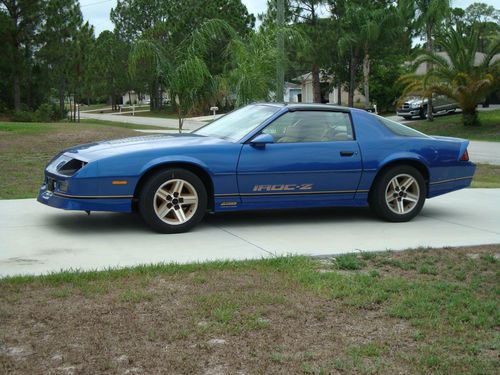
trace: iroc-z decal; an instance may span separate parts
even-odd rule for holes
[[[281,191],[305,191],[312,190],[313,188],[313,184],[278,184],[276,185],[255,185],[252,190],[252,191],[256,192],[260,192]]]

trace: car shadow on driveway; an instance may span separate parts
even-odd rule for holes
[[[334,208],[295,209],[277,210],[251,211],[209,214],[205,218],[205,222],[217,226],[223,226],[238,227],[252,225],[267,225],[269,226],[289,224],[289,225],[302,224],[306,225],[310,224],[319,223],[325,224],[329,223],[333,224],[341,222],[364,220],[377,220],[367,207],[338,207]]]
[[[125,232],[129,233],[134,232],[138,234],[152,232],[142,220],[140,215],[136,214],[99,212],[88,215],[84,213],[70,213],[65,212],[54,214],[47,218],[47,225],[58,230],[70,233],[118,233]]]
[[[306,225],[318,223],[323,224],[356,221],[377,220],[373,214],[366,208],[357,208],[348,207],[342,208],[295,209],[281,210],[249,211],[211,214],[207,214],[204,219],[194,230],[207,229],[211,227],[247,227],[264,225],[269,227],[287,225]],[[92,213],[91,215],[64,212],[51,215],[46,218],[46,225],[68,234],[75,233],[129,233],[144,234],[148,233],[155,234],[142,220],[139,214],[107,213]]]

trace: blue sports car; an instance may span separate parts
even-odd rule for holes
[[[476,166],[468,160],[467,140],[426,135],[400,124],[361,110],[326,105],[306,104],[263,104],[250,105],[232,112],[189,134],[144,136],[82,145],[67,149],[50,161],[45,171],[45,180],[40,190],[38,201],[49,206],[70,210],[130,212],[139,211],[143,218],[154,230],[164,233],[184,232],[196,225],[208,210],[214,212],[262,209],[369,205],[380,218],[394,222],[408,221],[421,212],[425,199],[470,186]]]

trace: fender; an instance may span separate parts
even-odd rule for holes
[[[175,163],[184,163],[193,165],[202,168],[213,180],[214,174],[211,170],[205,163],[198,159],[184,155],[169,155],[167,156],[160,157],[152,160],[145,164],[140,170],[139,175],[142,176],[146,173],[151,169],[157,166],[162,164]]]
[[[394,162],[401,161],[412,161],[417,162],[423,165],[430,175],[429,165],[426,159],[414,153],[410,152],[403,152],[403,151],[388,155],[378,164],[376,168],[372,169],[364,169],[362,175],[358,189],[361,190],[370,190],[375,178],[382,169],[389,164]]]
[[[377,168],[377,173],[388,164],[396,161],[403,160],[411,160],[419,162],[425,166],[428,171],[429,171],[429,164],[427,160],[423,157],[420,155],[410,152],[396,152],[398,153],[388,155],[387,157],[380,162]]]

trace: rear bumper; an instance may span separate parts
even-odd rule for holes
[[[471,185],[476,168],[475,164],[468,162],[466,166],[454,169],[458,172],[452,177],[439,180],[431,181],[429,184],[428,198],[430,198],[444,194],[453,191],[469,187]]]
[[[44,184],[40,189],[37,201],[45,205],[66,210],[98,211],[121,212],[132,212],[132,197],[87,197],[65,196],[56,192],[49,191]]]

